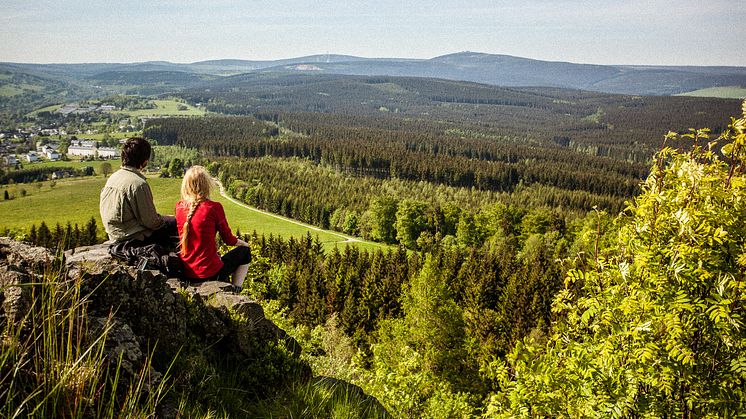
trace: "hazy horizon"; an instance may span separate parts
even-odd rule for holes
[[[634,64],[632,63],[614,64],[583,63],[566,60],[543,60],[538,58],[497,53],[491,53],[479,51],[455,51],[432,57],[419,58],[409,57],[395,57],[391,56],[367,57],[358,55],[346,54],[339,54],[334,52],[324,53],[309,54],[294,56],[281,57],[273,59],[250,59],[229,57],[205,59],[206,60],[188,61],[150,60],[142,61],[112,61],[62,62],[0,61],[0,63],[14,64],[51,65],[75,65],[98,64],[136,64],[165,62],[173,64],[181,64],[186,65],[214,61],[250,61],[254,62],[271,61],[277,61],[302,58],[307,57],[315,57],[328,55],[335,56],[346,56],[365,59],[416,60],[427,60],[449,55],[464,53],[469,53],[493,55],[503,55],[532,60],[551,62],[568,62],[574,64],[621,66],[662,67],[746,67],[746,65],[691,64]]]
[[[43,0],[29,4],[0,0],[4,13],[0,20],[0,61],[22,63],[125,63],[155,61],[183,63],[225,59],[264,61],[330,53],[371,58],[426,59],[463,51],[516,56],[540,60],[606,65],[719,66],[746,66],[746,50],[742,47],[746,34],[746,11],[727,0],[700,1],[696,0],[535,0],[529,4],[502,0],[474,0],[467,5],[441,0],[426,2],[418,0],[404,4],[388,0],[371,3],[351,1],[340,4],[325,0],[315,1],[301,0],[259,1],[248,3],[225,0],[209,2],[167,0],[119,2],[82,0],[59,2]]]

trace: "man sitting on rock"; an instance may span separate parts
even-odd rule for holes
[[[163,247],[166,251],[174,249],[178,241],[178,235],[175,218],[158,214],[154,205],[152,193],[145,176],[140,171],[146,167],[151,155],[151,147],[148,141],[140,137],[134,137],[127,140],[122,147],[121,153],[122,165],[120,169],[110,176],[100,195],[100,212],[104,227],[113,246],[110,249],[111,255],[130,258],[132,250],[155,244]],[[124,255],[115,253],[127,250],[130,254]]]

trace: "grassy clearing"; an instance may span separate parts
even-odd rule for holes
[[[746,88],[738,86],[727,86],[723,87],[715,87],[707,88],[681,94],[679,96],[708,97],[731,99],[746,99]]]
[[[93,216],[101,227],[98,205],[100,191],[107,180],[100,176],[59,180],[53,188],[50,181],[30,184],[5,185],[0,188],[0,198],[5,190],[17,198],[8,201],[0,200],[0,229],[7,229],[24,231],[34,224],[38,225],[43,221],[53,227],[57,222],[63,225],[69,222],[83,226]],[[243,233],[250,233],[255,230],[259,235],[303,238],[309,232],[313,237],[317,236],[327,249],[340,245],[344,248],[346,239],[333,232],[316,230],[312,227],[299,225],[290,220],[283,219],[244,208],[222,197],[215,191],[212,198],[223,204],[229,223],[234,230],[238,229]],[[175,203],[179,200],[180,179],[154,177],[149,179],[157,210],[162,214],[173,215]],[[369,242],[356,242],[351,244],[364,249],[385,249],[385,245]],[[22,196],[21,189],[26,190],[26,195]],[[112,164],[115,171],[119,164]]]
[[[109,137],[118,139],[134,137],[135,136],[141,136],[143,132],[109,132],[108,135]],[[97,133],[93,134],[83,134],[75,135],[81,139],[85,139],[96,140],[98,141],[103,140],[104,136],[108,134],[105,133]]]
[[[93,167],[97,174],[99,173],[99,169],[102,164],[108,162],[111,166],[113,170],[117,170],[121,164],[121,159],[112,159],[110,160],[95,160],[89,161],[73,160],[65,161],[61,160],[57,161],[47,161],[31,163],[26,163],[22,166],[27,169],[37,167],[69,167],[77,169],[80,169],[87,166]]]
[[[98,216],[98,200],[100,191],[106,180],[102,177],[89,177],[58,181],[53,188],[50,181],[40,183],[11,185],[0,188],[0,190],[7,190],[17,198],[6,201],[0,201],[0,229],[8,228],[10,229],[25,230],[29,228],[31,224],[39,224],[43,221],[52,226],[58,223],[65,225],[68,221],[73,224],[84,225],[92,216],[96,217],[100,226],[100,220]],[[22,196],[22,190],[26,190],[26,196]]]
[[[173,100],[153,100],[157,107],[156,109],[148,109],[115,111],[111,113],[117,114],[128,115],[132,117],[163,116],[202,116],[206,114],[206,112],[186,103]],[[179,106],[185,106],[187,110],[179,110]]]
[[[63,106],[62,104],[58,104],[56,105],[52,105],[35,110],[27,114],[27,116],[35,116],[40,113],[43,112],[53,112],[59,109]]]
[[[24,90],[16,85],[8,84],[9,85],[0,86],[0,97],[11,97],[25,93],[24,92]]]

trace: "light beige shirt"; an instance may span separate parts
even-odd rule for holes
[[[115,241],[122,241],[132,239],[142,240],[163,225],[163,219],[157,212],[154,205],[152,193],[144,175],[138,169],[128,166],[123,166],[110,176],[100,195],[100,212],[103,224],[110,240]]]

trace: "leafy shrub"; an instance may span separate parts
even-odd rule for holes
[[[487,414],[508,416],[699,417],[731,417],[744,411],[746,368],[746,226],[746,174],[746,101],[743,119],[733,119],[729,129],[715,141],[700,144],[709,137],[707,129],[694,130],[682,135],[669,133],[666,140],[694,142],[685,153],[669,146],[657,153],[650,175],[642,186],[642,192],[618,219],[622,226],[611,257],[601,258],[592,269],[570,271],[552,309],[567,320],[554,325],[554,331],[545,347],[527,341],[516,346],[506,362],[496,361],[485,372],[497,379],[503,391],[492,396]],[[572,290],[581,287],[578,297]]]

